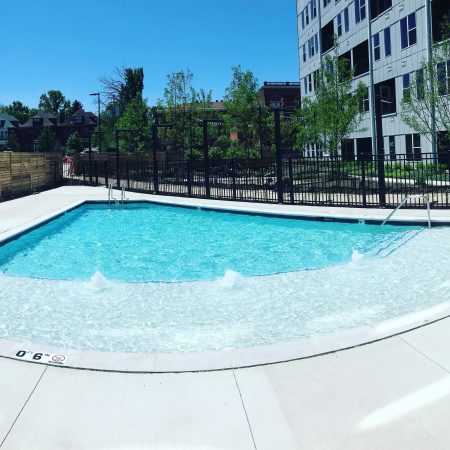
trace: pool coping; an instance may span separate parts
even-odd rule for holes
[[[346,350],[375,342],[412,331],[427,325],[450,318],[450,302],[444,302],[423,310],[411,313],[376,324],[351,329],[347,329],[307,339],[299,339],[274,344],[226,350],[179,353],[120,353],[78,350],[5,340],[0,340],[0,358],[15,359],[37,364],[42,364],[73,369],[128,373],[176,373],[227,370],[277,364],[314,357]],[[153,199],[131,200],[126,203],[147,203],[224,212],[290,218],[301,220],[315,220],[375,224],[379,224],[383,221],[378,217],[358,217],[333,213],[323,214],[289,211],[272,211],[266,208],[255,209],[255,204],[250,210],[239,206],[211,205],[211,201],[188,203],[184,198],[182,202],[166,199]],[[87,199],[75,201],[50,213],[0,234],[0,246],[64,214],[85,204],[108,203],[102,200]],[[423,225],[427,222],[426,218],[411,217],[407,219],[403,217],[388,222],[398,225]],[[450,221],[444,218],[436,218],[431,220],[434,226],[443,226],[450,225]],[[39,360],[33,359],[37,353]]]

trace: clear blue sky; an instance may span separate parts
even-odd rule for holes
[[[221,99],[230,80],[231,66],[240,64],[243,68],[252,70],[260,81],[296,81],[298,77],[297,37],[295,0],[135,0],[47,1],[24,0],[20,2],[4,1],[1,7],[3,44],[0,59],[0,104],[7,104],[18,99],[29,106],[36,107],[41,94],[51,89],[59,89],[71,100],[78,99],[89,109],[93,109],[92,99],[87,95],[100,89],[99,76],[111,74],[116,66],[145,67],[145,95],[151,103],[162,96],[167,74],[189,67],[194,74],[194,87],[212,89],[214,99]]]

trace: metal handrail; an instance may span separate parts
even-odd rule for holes
[[[402,200],[397,206],[388,216],[383,222],[380,226],[383,226],[390,220],[392,216],[394,216],[407,201],[413,198],[421,198],[425,200],[427,207],[428,228],[431,228],[431,207],[430,203],[429,196],[428,194],[417,194],[415,195],[408,195],[402,199]]]

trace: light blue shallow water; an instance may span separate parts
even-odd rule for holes
[[[411,227],[386,226],[382,227],[369,225],[296,220],[189,209],[150,204],[130,204],[123,207],[100,205],[84,205],[9,243],[0,248],[0,273],[12,276],[59,280],[88,279],[99,270],[107,279],[128,282],[173,282],[215,279],[223,276],[226,270],[232,270],[246,276],[253,276],[320,268],[350,262],[354,252],[373,255],[396,244],[415,229]]]

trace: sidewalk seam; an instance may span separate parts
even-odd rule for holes
[[[19,412],[8,431],[3,439],[0,444],[0,448],[1,448],[10,434],[17,421],[28,403],[35,391],[41,380],[46,372],[48,368],[48,366],[46,366],[44,370],[40,376],[38,380],[30,394],[23,405]]]

